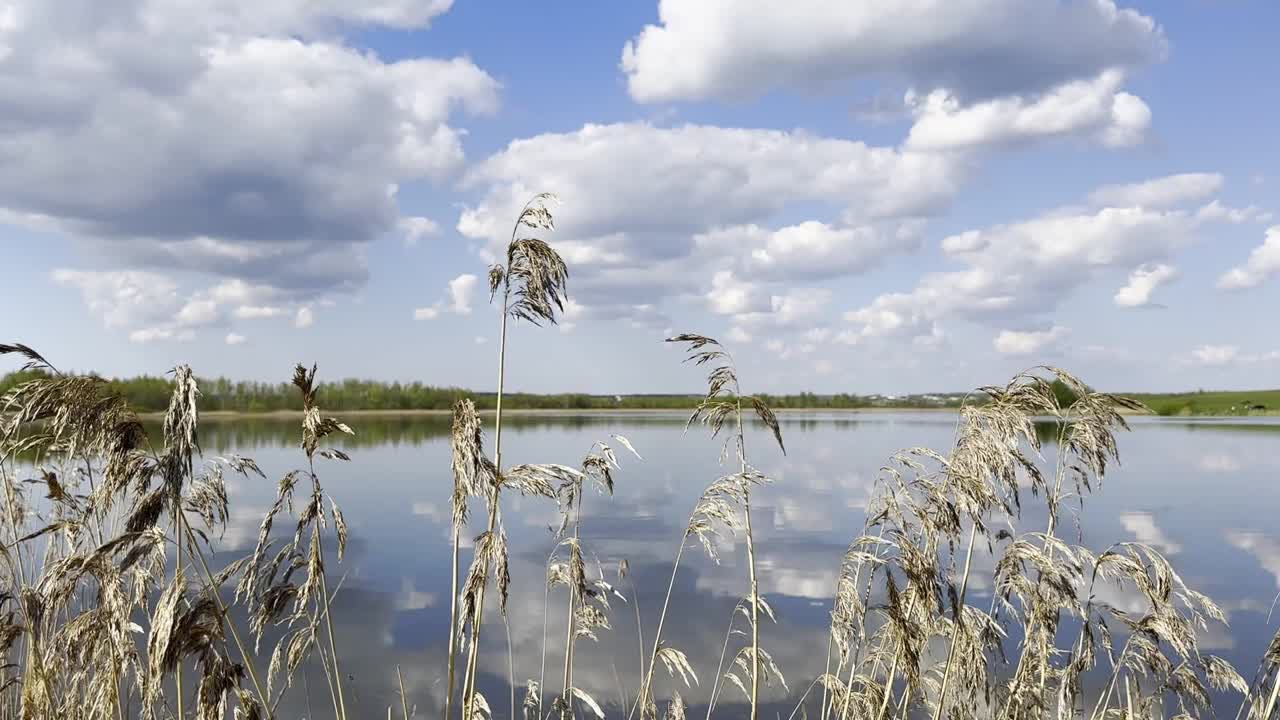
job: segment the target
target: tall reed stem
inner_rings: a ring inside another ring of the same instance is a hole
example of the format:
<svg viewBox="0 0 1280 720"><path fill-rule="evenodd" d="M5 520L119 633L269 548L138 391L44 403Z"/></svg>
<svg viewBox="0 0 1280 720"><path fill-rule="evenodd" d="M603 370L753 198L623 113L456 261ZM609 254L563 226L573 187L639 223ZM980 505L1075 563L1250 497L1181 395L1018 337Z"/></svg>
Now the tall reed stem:
<svg viewBox="0 0 1280 720"><path fill-rule="evenodd" d="M636 709L646 702L651 692L651 685L657 656L661 646L662 633L670 602L678 569L687 544L688 534L687 529L682 536L680 545L674 561L670 581L656 629L652 653L649 658L648 668L636 702L628 718L635 714Z"/></svg>
<svg viewBox="0 0 1280 720"><path fill-rule="evenodd" d="M345 705L342 674L340 670L330 603L330 597L327 585L327 573L323 568L323 554L322 534L317 526L316 533L317 551L321 558L322 568L320 574L320 581L323 605L323 610L332 662L338 702L337 708L339 720L346 720L347 716ZM314 463L312 459L311 468L312 482L318 486L318 481L315 476Z"/></svg>
<svg viewBox="0 0 1280 720"><path fill-rule="evenodd" d="M760 667L759 634L759 599L749 494L749 490L744 479L743 494L750 587L752 631L752 655L751 702L750 720L757 720L758 714L759 672ZM742 473L745 477L747 470L741 401L741 390L737 387L737 419L738 451Z"/></svg>
<svg viewBox="0 0 1280 720"><path fill-rule="evenodd" d="M962 611L971 569L971 564L977 529L977 523L974 523L971 527L965 561L962 582L958 598L957 619L957 626L953 632L943 677L939 693L938 702L933 715L933 720L940 720L947 698L947 692L952 670L955 654L956 637L960 630L960 625L963 621L963 615Z"/></svg>
<svg viewBox="0 0 1280 720"><path fill-rule="evenodd" d="M181 494L177 493L174 502L173 518L175 542L177 546L175 568L175 583L185 575L183 547L185 543L181 537ZM177 716L178 720L184 720L185 716L184 709L183 678L181 657L175 667L176 698Z"/></svg>
<svg viewBox="0 0 1280 720"><path fill-rule="evenodd" d="M509 312L510 286L508 282L504 288L500 336L498 385L495 412L495 443L494 462L497 474L494 480L490 502L487 531L492 533L496 527L502 470L501 450L502 440L503 398L505 374L505 352ZM472 622L473 630L467 670L467 678L464 684L464 718L470 718L473 711L477 665L483 612L484 611L486 582L479 587L475 612ZM489 571L486 565L485 578Z"/></svg>
<svg viewBox="0 0 1280 720"><path fill-rule="evenodd" d="M228 609L221 599L218 587L214 586L215 579L202 553L194 552L195 557L199 560L210 595L214 601L221 617L225 618L227 627L240 654L244 665L249 675L264 711L269 712L271 706L267 695L254 666L253 657L249 652L235 626ZM180 517L186 539L195 546L195 535L186 521L184 512Z"/></svg>
<svg viewBox="0 0 1280 720"><path fill-rule="evenodd" d="M561 717L572 717L572 699L571 691L573 684L572 676L575 633L575 602L577 598L576 582L570 581L569 586L569 598L566 637L566 649L562 697L565 702ZM582 483L578 482L576 517L574 525L574 537L575 543L580 541L581 510L584 498Z"/></svg>
<svg viewBox="0 0 1280 720"><path fill-rule="evenodd" d="M452 705L455 687L456 656L457 642L457 614L459 566L459 544L460 528L455 524L453 529L452 546L451 595L449 642L447 673L447 692L443 719L448 720L452 717Z"/></svg>

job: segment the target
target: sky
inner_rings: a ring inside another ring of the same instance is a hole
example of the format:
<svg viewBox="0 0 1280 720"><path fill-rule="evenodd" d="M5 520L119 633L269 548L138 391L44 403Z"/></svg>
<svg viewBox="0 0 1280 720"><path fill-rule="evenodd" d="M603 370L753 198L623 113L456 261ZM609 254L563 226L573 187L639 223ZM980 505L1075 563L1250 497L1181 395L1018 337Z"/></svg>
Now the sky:
<svg viewBox="0 0 1280 720"><path fill-rule="evenodd" d="M541 392L675 392L696 390L703 379L663 337L688 331L717 337L735 354L746 390L881 393L955 391L999 382L1034 364L1060 365L1105 390L1241 389L1280 386L1280 201L1280 144L1277 139L1280 4L1264 0L914 0L895 4L814 0L639 0L625 3L283 0L0 0L0 240L5 248L2 340L29 343L59 366L114 376L161 373L182 362L206 376L285 381L294 362L318 362L321 378L356 377L491 389L496 385L499 317L485 286L488 265L503 258L519 208L536 193L555 192L555 231L543 233L569 265L569 301L557 327L514 326L508 341L508 389Z"/></svg>

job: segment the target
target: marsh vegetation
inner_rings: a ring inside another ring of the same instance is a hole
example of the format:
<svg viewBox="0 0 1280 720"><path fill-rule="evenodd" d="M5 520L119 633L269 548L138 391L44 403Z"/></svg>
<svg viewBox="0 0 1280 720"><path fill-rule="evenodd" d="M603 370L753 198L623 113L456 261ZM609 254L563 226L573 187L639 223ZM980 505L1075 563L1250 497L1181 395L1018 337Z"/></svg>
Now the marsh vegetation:
<svg viewBox="0 0 1280 720"><path fill-rule="evenodd" d="M452 486L431 489L449 504L449 542L433 549L451 558L450 617L436 705L419 707L402 688L379 702L390 717L659 718L769 716L823 718L1003 718L1274 717L1280 686L1280 635L1244 674L1204 646L1205 635L1228 621L1227 613L1185 580L1154 544L1124 541L1098 552L1079 543L1078 519L1117 460L1132 400L1097 392L1065 370L1041 366L978 392L960 409L948 447L909 447L887 457L876 473L862 528L830 562L835 579L827 594L824 668L799 678L770 650L767 628L779 615L761 588L762 536L752 516L762 494L786 493L785 478L772 478L756 464L788 449L785 428L764 398L750 394L728 349L711 337L685 333L671 339L708 381L685 426L709 432L707 450L722 466L689 507L652 510L681 515L656 622L646 623L630 562L597 544L583 504L609 502L615 488L642 473L651 450L606 429L575 458L504 457L503 387L509 322L554 323L567 294L568 269L549 244L529 235L553 229L548 196L538 196L517 217L505 262L490 271L491 296L500 307L498 381L491 432L471 399L456 400L449 428ZM0 718L280 718L285 697L306 692L309 717L355 718L351 666L339 630L349 526L327 475L362 431L326 413L316 367L294 367L291 384L302 412L291 470L271 478L276 488L247 555L221 558L215 546L229 524L232 481L267 483L267 469L239 454L206 455L201 448L201 389L190 367L174 369L162 427L151 433L127 401L99 378L65 373L31 347L0 345L33 373L0 399L0 471L4 484L0 604ZM672 625L689 611L672 602L693 553L717 559L741 545L746 557L732 581L738 598L722 627L715 666ZM537 507L557 515L540 585L543 648L537 663L517 662L511 636L513 543L507 531ZM579 681L583 650L607 635L629 635L639 671L618 683L616 699ZM481 690L481 654L504 647L489 636L505 638L507 681L504 697ZM305 686L306 670L319 670L324 686ZM989 587L975 592L979 566Z"/></svg>

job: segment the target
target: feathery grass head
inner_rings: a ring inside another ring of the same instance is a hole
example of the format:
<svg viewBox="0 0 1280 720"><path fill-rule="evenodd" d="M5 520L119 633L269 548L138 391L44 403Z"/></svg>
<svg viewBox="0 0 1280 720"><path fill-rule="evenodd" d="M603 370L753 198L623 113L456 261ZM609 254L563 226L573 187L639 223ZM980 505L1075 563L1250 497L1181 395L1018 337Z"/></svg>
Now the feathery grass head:
<svg viewBox="0 0 1280 720"><path fill-rule="evenodd" d="M701 422L710 429L713 437L718 436L727 421L740 418L743 402L747 403L771 432L785 456L786 451L777 417L763 400L754 396L743 396L733 358L718 340L702 335L685 333L668 338L667 342L687 345L687 356L685 361L700 366L709 364L713 366L707 377L707 389L703 400L695 407L686 424L686 429L696 422Z"/></svg>
<svg viewBox="0 0 1280 720"><path fill-rule="evenodd" d="M453 521L455 529L463 527L466 523L468 512L467 498L473 496L488 496L490 487L496 477L496 469L483 452L483 431L480 417L472 400L462 399L454 403L451 438L451 463L454 480L452 497Z"/></svg>
<svg viewBox="0 0 1280 720"><path fill-rule="evenodd" d="M498 289L502 287L507 303L507 312L513 317L524 319L536 325L543 322L556 323L556 314L562 311L567 297L568 268L560 256L546 241L533 237L519 237L521 229L540 230L554 230L554 219L546 203L557 199L553 194L545 193L536 196L526 204L517 218L507 250L506 266L495 265L490 268L488 275L491 299L496 296Z"/></svg>

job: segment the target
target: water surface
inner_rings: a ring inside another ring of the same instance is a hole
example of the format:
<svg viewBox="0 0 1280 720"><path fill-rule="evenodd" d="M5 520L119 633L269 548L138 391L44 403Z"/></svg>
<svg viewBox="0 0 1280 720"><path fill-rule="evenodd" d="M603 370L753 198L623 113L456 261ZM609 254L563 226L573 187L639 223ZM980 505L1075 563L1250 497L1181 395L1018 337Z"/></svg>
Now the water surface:
<svg viewBox="0 0 1280 720"><path fill-rule="evenodd" d="M359 717L377 717L397 703L396 667L420 716L433 716L443 694L450 594L448 421L447 417L364 417L353 422L358 434L342 443L353 462L325 462L318 470L329 493L340 503L351 529L347 560L330 571L343 579L335 605L342 670ZM1269 420L1184 420L1140 418L1120 440L1122 463L1086 502L1078 521L1081 541L1096 550L1123 540L1144 540L1166 553L1189 584L1217 600L1230 616L1230 628L1214 628L1202 640L1203 649L1227 657L1248 679L1273 631L1265 617L1280 584L1280 531L1275 522L1277 504L1271 491L1280 463L1280 424ZM762 642L788 676L794 698L822 669L829 602L841 554L861 529L877 470L894 451L915 445L946 449L954 435L954 414L908 413L785 414L781 419L789 455L783 457L761 426L751 428L746 441L753 463L776 482L752 496L761 590L778 613L778 623L762 629ZM635 599L648 644L688 513L705 485L721 474L718 443L699 431L684 432L684 418L675 414L594 414L579 416L523 416L512 418L504 435L504 462L556 462L575 465L593 442L618 432L631 440L644 461L623 453L614 496L587 495L583 515L583 546L612 582L620 559L628 562L632 575L617 587L629 600L613 602L612 630L602 632L599 643L579 642L575 678L616 716L619 698L635 694L640 658ZM665 638L688 654L703 683L680 692L693 703L706 702L735 604L747 590L743 548L726 541L719 565L692 547L679 574ZM249 552L279 476L301 465L297 426L290 420L242 419L206 422L201 433L206 455L234 452L255 458L272 481L233 479L231 489L233 517L221 544L223 560ZM543 575L558 515L553 504L543 499L507 498L503 506L512 553L513 591L507 612L517 685L542 674L544 607ZM496 614L484 631L481 687L499 717L509 714L507 636ZM280 717L310 717L308 701L322 718L327 696L323 675L315 668L296 683ZM546 685L559 688L564 644L564 596L554 592L548 621ZM979 597L989 592L989 568L981 564L971 586ZM471 536L481 531L480 504L476 502ZM736 690L726 690L724 704L740 701ZM782 703L785 693L775 687L767 696ZM1073 518L1064 533L1077 540Z"/></svg>

